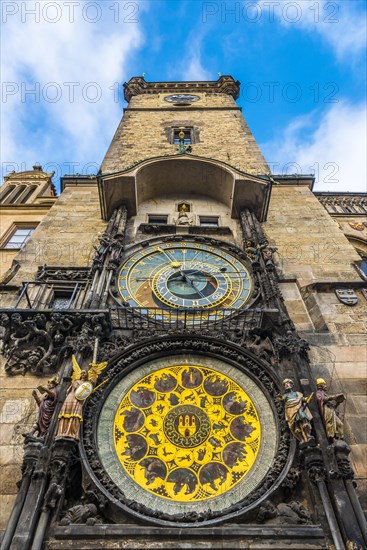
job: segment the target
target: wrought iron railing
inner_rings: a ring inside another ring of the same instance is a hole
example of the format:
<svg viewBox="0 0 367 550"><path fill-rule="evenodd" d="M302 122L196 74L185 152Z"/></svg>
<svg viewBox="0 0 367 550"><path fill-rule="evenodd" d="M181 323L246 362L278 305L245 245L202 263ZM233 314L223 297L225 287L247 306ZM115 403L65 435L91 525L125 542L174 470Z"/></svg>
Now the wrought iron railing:
<svg viewBox="0 0 367 550"><path fill-rule="evenodd" d="M262 325L263 318L265 311L259 308L249 309L218 308L214 309L186 309L140 308L118 307L110 307L112 324L114 328L133 330L146 330L153 329L160 331L190 329L197 331L213 329L214 328L228 331L239 330L242 332L253 329Z"/></svg>
<svg viewBox="0 0 367 550"><path fill-rule="evenodd" d="M30 309L34 310L45 309L73 309L76 305L79 290L85 286L82 282L60 281L53 282L22 282L23 287L15 305L15 309ZM62 302L57 305L55 304L56 292L58 293L62 292L63 298Z"/></svg>
<svg viewBox="0 0 367 550"><path fill-rule="evenodd" d="M262 327L268 319L277 314L278 310L255 308L238 309L232 308L196 308L192 309L186 308L135 308L116 305L104 308L110 318L111 328L132 331L143 331L152 329L156 332L163 332L179 330L192 330L196 332L212 330L232 332L237 331L242 335L256 328ZM77 306L79 291L85 289L85 282L62 282L62 288L67 296L61 305L52 299L56 291L60 290L60 283L51 283L38 282L34 283L23 283L23 288L12 312L31 311L35 313L39 311L52 313L52 311L68 310L69 313L86 312L99 312L100 308L84 309Z"/></svg>

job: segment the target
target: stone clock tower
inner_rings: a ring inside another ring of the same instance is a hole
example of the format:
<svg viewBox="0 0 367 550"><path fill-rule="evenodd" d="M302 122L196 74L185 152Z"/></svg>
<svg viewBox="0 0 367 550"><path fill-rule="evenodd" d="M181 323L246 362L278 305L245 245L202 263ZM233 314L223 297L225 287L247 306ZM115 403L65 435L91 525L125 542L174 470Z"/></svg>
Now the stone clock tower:
<svg viewBox="0 0 367 550"><path fill-rule="evenodd" d="M18 429L25 433L21 483L4 535L2 549L171 548L293 548L297 549L364 548L367 541L363 512L355 489L345 417L338 416L345 400L344 388L330 389L331 376L311 363L306 331L315 339L320 327L318 292L333 293L336 265L326 258L322 267L303 254L295 266L281 251L295 239L294 227L304 225L297 238L301 252L317 240L319 229L307 225L309 207L330 230L351 291L344 300L355 300L363 283L351 264L357 255L312 191L313 177L272 175L236 103L240 84L227 75L214 82L148 82L134 77L125 86L126 110L96 177L66 176L62 179L62 193L24 247L19 269L3 290L6 307L0 320L4 329L5 377L14 381L14 393L30 399L32 389L36 406L18 420Z"/></svg>

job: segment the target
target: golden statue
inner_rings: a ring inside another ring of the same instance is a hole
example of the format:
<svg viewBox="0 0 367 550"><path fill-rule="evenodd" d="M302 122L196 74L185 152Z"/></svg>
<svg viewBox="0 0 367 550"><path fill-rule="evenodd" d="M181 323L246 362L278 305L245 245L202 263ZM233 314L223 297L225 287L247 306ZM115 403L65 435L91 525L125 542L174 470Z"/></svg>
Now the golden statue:
<svg viewBox="0 0 367 550"><path fill-rule="evenodd" d="M79 439L79 428L83 420L82 411L84 402L91 394L94 390L99 376L103 370L107 366L107 362L97 364L92 362L88 371L81 369L74 355L73 354L72 359L73 372L72 377L72 383L68 389L66 397L59 415L58 414L59 423L56 437L70 437L77 440Z"/></svg>
<svg viewBox="0 0 367 550"><path fill-rule="evenodd" d="M302 443L307 443L314 439L311 435L311 425L312 415L307 406L313 395L312 393L308 398L305 398L301 392L297 392L293 390L294 382L290 379L283 380L283 385L285 392L282 397L285 403L285 417L291 432L298 441Z"/></svg>

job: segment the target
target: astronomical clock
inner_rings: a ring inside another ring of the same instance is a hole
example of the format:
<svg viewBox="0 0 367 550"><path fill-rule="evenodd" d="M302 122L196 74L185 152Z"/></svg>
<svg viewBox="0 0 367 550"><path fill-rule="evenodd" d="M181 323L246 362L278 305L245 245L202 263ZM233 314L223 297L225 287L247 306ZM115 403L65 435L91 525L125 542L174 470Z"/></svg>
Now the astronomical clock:
<svg viewBox="0 0 367 550"><path fill-rule="evenodd" d="M281 444L289 450L284 454L282 466L274 478L284 475L290 447L284 445L280 429L281 419L274 403L276 388L271 374L249 354L212 342L196 331L195 325L205 319L208 327L225 323L249 307L258 298L251 261L247 255L233 246L203 238L176 239L152 239L130 249L116 271L116 300L132 313L136 309L141 317L151 318L156 322L183 319L187 311L194 313L189 324L196 335L188 340L173 331L173 337L150 343L128 356L122 354L110 368L109 381L93 407L93 398L86 404L86 433L96 434L84 440L87 451L97 457L90 465L90 473L98 487L114 498L113 515L126 510L151 521L188 523L195 517L205 522L221 521L236 514L236 510L253 507L260 496L267 492L273 463Z"/></svg>
<svg viewBox="0 0 367 550"><path fill-rule="evenodd" d="M241 261L231 253L217 246L192 241L163 242L148 246L129 256L120 269L118 275L118 290L121 299L131 307L146 308L164 308L162 314L168 318L170 310L196 309L204 310L205 317L209 320L231 314L230 310L244 307L250 300L253 290L253 284L248 263Z"/></svg>

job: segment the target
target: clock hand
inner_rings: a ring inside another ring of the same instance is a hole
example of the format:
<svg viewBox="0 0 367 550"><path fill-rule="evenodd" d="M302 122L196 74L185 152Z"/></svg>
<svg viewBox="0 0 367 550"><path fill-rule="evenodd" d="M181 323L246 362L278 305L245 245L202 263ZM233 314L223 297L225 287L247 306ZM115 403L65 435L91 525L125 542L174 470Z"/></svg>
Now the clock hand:
<svg viewBox="0 0 367 550"><path fill-rule="evenodd" d="M179 265L172 266L175 267L180 267L181 265L173 256L166 251L159 247L158 246L157 250L165 255L169 260L169 261Z"/></svg>
<svg viewBox="0 0 367 550"><path fill-rule="evenodd" d="M194 262L198 256L198 255L204 251L200 250L194 255L194 257L190 260L188 261L193 262Z"/></svg>
<svg viewBox="0 0 367 550"><path fill-rule="evenodd" d="M181 271L179 272L182 273L183 276L185 281L189 282L189 283L194 289L202 298L206 298L206 296L199 290L198 290L194 284L194 283L188 276L188 275Z"/></svg>

